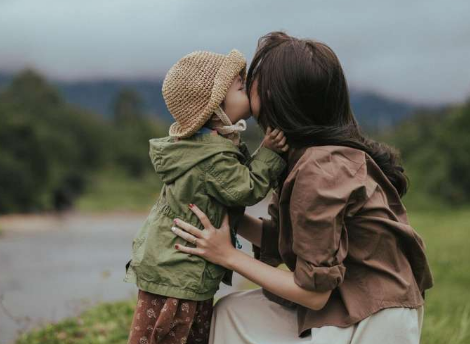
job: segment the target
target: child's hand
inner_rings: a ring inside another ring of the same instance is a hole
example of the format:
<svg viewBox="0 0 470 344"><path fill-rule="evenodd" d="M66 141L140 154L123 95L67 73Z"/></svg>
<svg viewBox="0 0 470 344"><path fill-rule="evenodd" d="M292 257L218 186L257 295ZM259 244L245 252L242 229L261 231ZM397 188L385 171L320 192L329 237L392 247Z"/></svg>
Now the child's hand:
<svg viewBox="0 0 470 344"><path fill-rule="evenodd" d="M261 145L278 153L286 152L289 148L288 144L286 142L286 137L285 137L283 132L278 129L273 130L268 126L266 134L261 144Z"/></svg>

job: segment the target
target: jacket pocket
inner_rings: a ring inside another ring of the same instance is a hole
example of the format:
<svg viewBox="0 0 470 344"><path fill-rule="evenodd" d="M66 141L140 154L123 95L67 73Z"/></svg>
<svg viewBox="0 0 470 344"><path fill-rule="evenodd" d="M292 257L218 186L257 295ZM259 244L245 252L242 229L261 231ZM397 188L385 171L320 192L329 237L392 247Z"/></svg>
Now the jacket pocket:
<svg viewBox="0 0 470 344"><path fill-rule="evenodd" d="M131 263L129 263L133 266L139 266L143 258L144 252L144 246L143 244L145 240L146 239L142 237L138 237L133 240L132 247L132 256Z"/></svg>
<svg viewBox="0 0 470 344"><path fill-rule="evenodd" d="M172 232L173 220L177 215L173 214L168 206L164 206L159 210L155 220L149 223L149 228L147 237L142 249L142 259L137 270L137 273L141 279L158 284L168 286L173 286L180 289L199 291L204 281L203 271L205 264L205 260L201 257L182 252L174 248L175 244L189 246L193 245ZM139 248L136 252L140 252Z"/></svg>
<svg viewBox="0 0 470 344"><path fill-rule="evenodd" d="M153 215L150 214L138 232L135 236L132 243L132 257L131 266L139 266L144 258L145 250L146 247L145 242L148 236L150 228L150 224L153 219Z"/></svg>

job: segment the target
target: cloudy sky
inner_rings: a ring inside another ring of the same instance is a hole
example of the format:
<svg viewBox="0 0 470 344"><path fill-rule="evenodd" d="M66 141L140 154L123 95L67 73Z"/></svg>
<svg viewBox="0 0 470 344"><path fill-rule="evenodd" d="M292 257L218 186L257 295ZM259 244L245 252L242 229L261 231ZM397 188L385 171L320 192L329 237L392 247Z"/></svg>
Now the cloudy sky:
<svg viewBox="0 0 470 344"><path fill-rule="evenodd" d="M107 78L161 78L176 60L194 50L209 50L225 54L233 48L239 49L251 60L259 37L273 30L283 30L292 35L323 41L333 48L343 65L350 85L356 89L371 90L397 98L421 103L460 102L470 96L470 1L466 0L367 0L313 0L307 1L229 0L0 0L0 72L14 72L26 66L33 67L54 79L69 80Z"/></svg>

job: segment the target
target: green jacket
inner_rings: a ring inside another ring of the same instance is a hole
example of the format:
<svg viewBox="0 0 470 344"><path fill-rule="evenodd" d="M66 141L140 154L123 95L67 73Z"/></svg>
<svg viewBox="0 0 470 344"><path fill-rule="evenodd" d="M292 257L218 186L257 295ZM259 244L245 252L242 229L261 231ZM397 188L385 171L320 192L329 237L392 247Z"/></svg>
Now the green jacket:
<svg viewBox="0 0 470 344"><path fill-rule="evenodd" d="M132 258L126 266L125 282L136 283L138 288L153 293L178 298L196 300L205 300L211 298L219 288L221 281L231 286L232 271L208 261L198 256L185 253L174 248L175 244L194 247L194 245L175 235L171 230L174 218L179 218L201 229L204 228L197 217L188 207L188 203L194 203L205 213L216 228L220 227L225 211L229 212L230 225L232 232L232 244L235 244L237 226L243 216L246 206L251 206L264 199L271 188L276 186L281 173L286 166L286 162L279 154L265 147L259 147L251 157L244 142L238 147L229 139L209 133L202 133L177 141L170 136L150 140L150 157L156 172L164 183L160 194L147 219L134 237L132 245Z"/></svg>

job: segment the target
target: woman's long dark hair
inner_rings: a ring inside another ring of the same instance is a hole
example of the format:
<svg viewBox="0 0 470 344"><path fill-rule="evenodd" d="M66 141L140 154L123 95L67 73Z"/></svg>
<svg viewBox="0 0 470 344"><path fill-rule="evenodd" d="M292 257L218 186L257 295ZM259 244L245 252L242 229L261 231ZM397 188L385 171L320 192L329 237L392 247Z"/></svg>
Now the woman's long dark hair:
<svg viewBox="0 0 470 344"><path fill-rule="evenodd" d="M364 151L371 156L397 190L401 197L407 192L408 181L403 169L398 163L398 152L386 145L367 138L362 134L351 108L347 83L337 56L326 44L308 39L298 39L280 31L270 33L260 38L256 52L247 74L247 92L250 97L253 82L258 79L257 89L261 105L258 122L265 132L267 127L278 128L283 131L290 146L295 147L330 145L346 146Z"/></svg>

